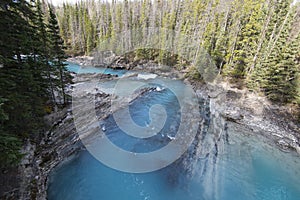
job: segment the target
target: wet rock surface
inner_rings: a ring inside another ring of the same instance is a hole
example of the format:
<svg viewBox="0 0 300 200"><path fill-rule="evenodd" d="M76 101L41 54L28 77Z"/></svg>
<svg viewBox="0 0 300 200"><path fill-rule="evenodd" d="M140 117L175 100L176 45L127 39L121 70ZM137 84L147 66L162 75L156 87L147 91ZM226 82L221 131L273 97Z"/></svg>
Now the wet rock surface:
<svg viewBox="0 0 300 200"><path fill-rule="evenodd" d="M52 125L50 130L46 132L38 144L28 140L22 151L25 155L19 167L15 170L15 174L19 177L8 179L13 182L20 181L11 191L7 192L2 195L1 199L20 199L24 200L35 199L46 199L47 195L47 188L49 183L48 177L51 170L56 166L67 160L81 150L85 148L81 141L82 139L86 139L86 143L89 139L93 140L93 135L78 134L78 126L83 127L83 129L79 129L91 133L97 133L100 126L90 126L88 118L80 120L82 124L74 124L74 117L81 117L85 115L82 112L82 116L75 116L72 111L75 109L90 113L95 112L98 119L101 120L107 117L115 111L123 107L141 95L148 91L154 90L154 88L145 88L138 91L129 97L122 100L123 103L115 107L113 111L111 108L111 100L116 97L109 93L102 91L100 86L96 85L91 86L87 85L77 91L77 94L73 94L73 100L78 97L82 100L87 101L86 104L93 104L94 106L92 111L85 108L87 107L79 108L80 107L75 108L70 105L66 108L56 113L51 114L45 117L47 124ZM75 78L78 82L73 85L73 93L76 86L82 82L82 79L97 82L111 81L115 78L114 76L106 75L84 74Z"/></svg>
<svg viewBox="0 0 300 200"><path fill-rule="evenodd" d="M285 152L296 151L300 154L300 125L293 121L288 115L284 115L284 108L271 104L264 98L244 90L239 90L221 82L214 84L202 84L185 79L184 82L191 84L196 92L197 95L204 106L200 108L203 116L199 132L193 145L194 151L191 151L194 156L186 156L190 159L196 156L209 157L214 162L215 154L221 153L224 142L228 141L228 134L226 134L228 128L244 132L250 131L254 134L259 134L265 136L269 141ZM16 179L20 181L19 187L6 193L4 199L46 199L46 194L48 182L48 176L51 170L60 163L62 163L81 149L84 148L77 133L73 118L72 107L71 106L59 112L45 117L49 124L52 124L52 128L47 132L39 143L27 142L22 151L26 155L19 167ZM97 88L92 87L87 90L83 90L85 96L89 96L96 101L87 103L95 103L96 114L101 120L113 112L110 106L112 94L104 92ZM185 75L180 73L172 68L162 68L154 63L140 63L128 68L137 71L145 71L167 77L183 79ZM83 74L75 76L75 83L80 83L90 81L110 81L115 79L116 77L110 75L92 74ZM125 100L125 104L140 96L146 91L142 91ZM209 146L212 151L208 152L202 148L197 148L197 146ZM93 61L86 61L85 65L94 65ZM187 159L182 161L188 163ZM99 127L89 127L96 129ZM205 132L211 134L201 134ZM120 105L120 108L125 105Z"/></svg>
<svg viewBox="0 0 300 200"><path fill-rule="evenodd" d="M157 74L161 76L166 76L170 78L177 78L182 79L187 84L191 84L196 92L199 98L209 99L210 105L210 110L214 113L218 113L216 117L221 117L223 121L243 126L247 128L256 134L260 134L271 140L273 142L283 151L287 152L292 151L297 151L300 155L300 125L298 121L294 119L292 112L286 107L273 104L264 97L258 95L245 89L239 89L221 80L216 80L212 83L204 83L185 78L185 72L179 73L175 68L167 67L169 69L165 71L163 66L150 62L143 65L135 65L131 70L144 71Z"/></svg>
<svg viewBox="0 0 300 200"><path fill-rule="evenodd" d="M54 167L63 162L80 150L84 148L78 135L76 127L73 120L72 105L69 105L68 107L58 112L49 115L45 117L46 124L50 126L50 130L45 133L39 142L28 140L21 151L25 155L20 164L19 167L13 170L6 176L7 178L6 183L13 182L12 189L8 188L1 194L0 199L20 199L24 200L35 199L46 199L47 195L48 176L50 172ZM95 110L103 115L110 112L110 107L111 95L100 91L95 91L95 88L87 88L87 90L82 92L87 96L92 95L94 98L96 94L95 102L89 102L91 103L95 103ZM112 79L113 77L109 75L90 75L92 74L75 77L80 81L88 79L98 81L101 79L107 81ZM91 89L94 89L94 93L90 93Z"/></svg>
<svg viewBox="0 0 300 200"><path fill-rule="evenodd" d="M205 90L207 90L206 94L210 98L211 110L214 110L219 113L222 118L229 122L232 122L237 125L247 127L252 133L262 135L274 142L282 151L297 151L299 154L300 125L295 121L293 121L291 116L285 112L285 116L282 115L282 110L285 108L271 104L267 99L245 90L239 90L235 88L231 88L224 83L211 86L207 85ZM203 89L197 90L199 94L203 93Z"/></svg>
<svg viewBox="0 0 300 200"><path fill-rule="evenodd" d="M81 142L77 132L76 127L73 120L72 112L70 107L64 110L62 112L63 117L54 123L53 127L49 131L45 133L44 139L38 144L33 144L29 142L23 152L27 155L23 160L19 168L21 174L22 180L20 184L21 185L19 193L20 199L46 199L47 194L46 194L48 182L48 176L51 170L60 163L64 162L68 158L80 150L84 148ZM109 95L102 94L98 95L98 99L104 104L110 102ZM100 110L104 113L108 107L102 106Z"/></svg>

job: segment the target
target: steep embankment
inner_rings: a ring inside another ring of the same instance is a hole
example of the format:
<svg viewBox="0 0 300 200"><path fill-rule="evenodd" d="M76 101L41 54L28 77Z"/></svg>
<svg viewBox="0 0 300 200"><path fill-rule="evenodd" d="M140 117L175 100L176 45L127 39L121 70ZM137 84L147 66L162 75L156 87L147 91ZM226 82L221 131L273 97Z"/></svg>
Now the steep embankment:
<svg viewBox="0 0 300 200"><path fill-rule="evenodd" d="M277 106L271 103L264 98L248 91L234 88L228 84L220 81L213 84L205 84L185 78L186 73L179 72L175 69L164 66L160 66L152 62L147 62L129 66L133 70L153 73L170 78L176 78L181 79L188 84L192 85L200 99L205 99L211 120L209 126L201 126L200 129L207 128L214 125L214 134L205 136L220 150L222 147L222 141L226 140L226 132L228 128L237 130L238 131L247 130L252 133L262 135L269 139L269 142L275 144L283 151L296 151L300 153L299 141L300 137L300 130L299 125L291 120L284 107ZM76 129L73 119L72 109L71 106L57 113L47 116L46 119L52 127L44 136L42 140L37 144L28 141L23 150L26 155L23 160L18 170L19 174L20 186L16 189L6 194L2 199L46 199L46 193L48 182L48 175L53 168L75 154L79 149L84 148L76 131ZM87 91L83 90L84 95L90 96L95 99L95 107L97 115L101 118L105 117L112 112L110 109L111 93L102 92L100 88L87 88ZM77 75L75 81L79 84L82 82L97 80L106 81L116 79L116 77L102 75L91 74L87 75ZM199 139L199 145L205 146L205 141ZM134 99L142 93L140 93L126 100ZM137 76L137 74L133 74L130 76ZM204 121L203 123L209 123Z"/></svg>
<svg viewBox="0 0 300 200"><path fill-rule="evenodd" d="M48 176L51 170L60 163L66 160L80 150L83 146L78 135L73 119L72 109L72 104L58 112L45 116L45 121L51 128L42 136L40 141L32 141L28 140L21 151L25 155L17 169L12 173L4 174L7 180L14 183L14 188L11 190L7 189L0 198L3 199L46 199L47 194L46 193L48 181ZM110 113L110 107L111 95L100 91L95 88L86 88L86 90L82 91L83 95L92 96L96 95L95 108L99 116L106 116L107 113ZM74 80L78 82L78 83L93 79L104 81L112 80L114 78L109 75L99 75L91 74L89 75L77 75ZM73 87L76 87L76 83Z"/></svg>
<svg viewBox="0 0 300 200"><path fill-rule="evenodd" d="M120 56L112 54L100 62L92 57L81 57L70 59L74 62L83 65L104 66L115 69L123 68L128 70L154 73L164 77L180 79L187 83L192 85L194 89L200 98L204 97L210 100L210 109L216 113L226 121L232 122L239 126L243 126L255 133L263 135L268 138L278 146L282 151L297 151L300 155L300 124L293 115L294 111L289 107L277 105L271 102L263 96L245 89L239 89L227 81L225 81L217 77L213 83L206 84L193 79L188 76L188 70L184 69L178 71L177 68L158 64L152 61L140 60L132 61Z"/></svg>
<svg viewBox="0 0 300 200"><path fill-rule="evenodd" d="M204 97L210 100L210 109L216 113L226 121L232 122L239 126L244 126L254 133L261 134L268 138L278 146L282 151L297 151L300 155L300 125L293 115L294 112L289 107L277 105L271 102L263 96L245 89L240 89L217 77L213 83L204 84L204 83L193 79L188 76L188 70L182 68L179 72L176 68L158 64L152 61L140 60L132 61L120 56L112 54L100 62L100 63L92 57L85 58L85 57L72 58L71 61L83 65L104 66L115 69L123 68L128 70L154 73L164 77L180 79L187 83L192 85L194 89L200 98Z"/></svg>

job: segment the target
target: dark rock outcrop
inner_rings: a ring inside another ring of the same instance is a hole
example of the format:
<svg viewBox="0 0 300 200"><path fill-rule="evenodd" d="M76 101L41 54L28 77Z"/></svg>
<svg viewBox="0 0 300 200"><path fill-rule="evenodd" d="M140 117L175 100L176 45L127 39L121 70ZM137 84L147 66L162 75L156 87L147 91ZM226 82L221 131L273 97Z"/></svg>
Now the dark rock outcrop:
<svg viewBox="0 0 300 200"><path fill-rule="evenodd" d="M202 84L186 79L184 81L192 84L197 95L202 99L206 99L208 106L205 107L211 116L211 120L203 120L202 128L209 129L209 126L214 126L214 132L210 135L197 135L198 142L194 145L208 146L214 149L214 154L220 153L222 149L222 145L228 140L226 133L228 125L247 129L256 134L260 134L266 137L284 151L296 150L300 155L300 125L293 121L286 115L281 114L282 107L271 104L266 99L248 91L233 88L228 85L221 82L213 84ZM84 147L80 141L73 119L71 107L60 112L49 116L48 115L47 120L52 127L38 144L28 141L23 150L26 155L23 160L18 170L18 177L20 181L20 187L6 194L6 199L46 199L46 193L48 181L48 175L53 168ZM147 63L141 63L133 66L129 63L125 63L125 68L137 71L145 71L158 74L167 77L184 79L185 74L180 73L174 68L159 66L151 61ZM96 88L89 88L91 91L84 91L86 95L92 96L96 98L95 109L98 117L106 117L113 112L110 106L111 98L115 98L110 94L107 94ZM77 75L75 79L77 83L95 80L112 80L116 77L109 75L88 74L84 75ZM199 148L198 154L214 159L215 156ZM134 96L124 100L125 104L143 93L142 91ZM83 57L84 65L94 65L92 59L87 61ZM122 66L124 61L120 58L118 64ZM117 59L114 55L111 59Z"/></svg>

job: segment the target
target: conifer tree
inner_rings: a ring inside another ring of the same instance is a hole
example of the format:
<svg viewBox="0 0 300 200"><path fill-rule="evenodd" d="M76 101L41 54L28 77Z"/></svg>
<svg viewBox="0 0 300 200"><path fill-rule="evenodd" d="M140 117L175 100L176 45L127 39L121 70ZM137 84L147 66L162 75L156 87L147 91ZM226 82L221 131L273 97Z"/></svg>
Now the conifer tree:
<svg viewBox="0 0 300 200"><path fill-rule="evenodd" d="M148 27L156 27L158 31L156 35L160 40L161 49L163 49L168 37L163 28L174 30L175 34L172 38L177 51L186 53L185 57L197 57L203 47L210 54L219 69L219 73L223 76L235 80L253 90L263 90L267 92L267 81L276 69L275 65L279 68L279 63L285 58L279 56L285 52L277 48L287 46L291 37L284 33L286 29L290 24L294 15L291 10L298 5L291 5L292 0L235 0L231 1L209 0L202 1L190 0L170 0L166 1L156 0L125 1L99 2L92 0L73 5L68 3L57 10L60 25L63 25L62 35L67 42L69 55L88 54L95 47L118 50L129 47L132 43L131 38L136 37L149 40L154 34L147 30ZM164 63L171 58L165 51L138 49L135 55L141 59L148 58ZM128 34L128 38L122 43L117 43L118 33L129 30L139 33L135 37ZM198 41L198 48L194 51L186 51L186 41L183 36L188 36L191 41ZM275 94L275 90L269 94ZM106 42L109 37L110 41ZM285 41L284 45L281 41Z"/></svg>
<svg viewBox="0 0 300 200"><path fill-rule="evenodd" d="M297 66L296 57L299 49L298 36L295 40L291 41L290 35L294 18L294 10L287 6L286 2L282 2L281 7L282 8L280 18L281 23L277 22L276 24L279 28L272 31L277 30L277 34L276 37L271 35L271 39L273 42L269 43L269 50L271 50L268 56L264 61L260 70L260 84L266 94L271 100L283 103L291 102L296 98L297 94L297 75L299 70L299 66Z"/></svg>
<svg viewBox="0 0 300 200"><path fill-rule="evenodd" d="M37 46L42 46L37 38L38 34L36 28L36 16L33 11L33 4L23 0L17 1L1 1L0 6L0 53L1 57L0 80L0 98L5 100L1 107L2 111L5 113L6 119L2 115L1 124L1 141L0 148L2 153L1 158L5 158L3 162L8 164L13 163L20 158L18 153L21 143L21 139L29 138L37 138L37 134L43 123L42 117L44 114L43 104L47 99L47 88L44 81L44 72L40 64L41 52L38 51Z"/></svg>
<svg viewBox="0 0 300 200"><path fill-rule="evenodd" d="M50 61L55 69L57 69L57 73L55 74L58 78L57 82L57 86L59 89L62 96L62 104L65 105L67 104L67 96L65 92L65 88L68 78L68 73L65 67L66 65L64 63L66 56L64 51L62 50L64 49L63 42L59 34L59 28L55 13L53 12L53 8L49 4L49 16L48 27L49 47L49 51Z"/></svg>
<svg viewBox="0 0 300 200"><path fill-rule="evenodd" d="M266 61L264 66L265 68L265 78L262 82L262 87L268 98L274 101L284 103L288 103L297 100L299 94L298 91L299 84L298 79L299 69L300 65L297 61L297 56L299 49L299 36L294 40L286 44L287 37L285 37L288 33L290 29L286 29L280 38L279 37L278 46L274 50Z"/></svg>
<svg viewBox="0 0 300 200"><path fill-rule="evenodd" d="M6 99L0 98L0 168L9 166L17 164L22 156L19 151L20 151L21 142L19 138L13 135L9 134L3 128L5 121L9 120L8 116L4 111L3 107Z"/></svg>

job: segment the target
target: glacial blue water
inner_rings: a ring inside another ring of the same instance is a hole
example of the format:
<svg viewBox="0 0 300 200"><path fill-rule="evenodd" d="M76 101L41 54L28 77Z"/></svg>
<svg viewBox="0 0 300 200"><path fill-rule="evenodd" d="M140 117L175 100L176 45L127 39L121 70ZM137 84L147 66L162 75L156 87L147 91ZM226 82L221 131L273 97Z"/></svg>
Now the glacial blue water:
<svg viewBox="0 0 300 200"><path fill-rule="evenodd" d="M150 122L151 122L149 114L151 107L158 103L166 109L168 119L159 133L154 136L144 139L131 136L125 133L116 123L113 115L110 115L105 121L101 123L105 128L107 130L106 134L110 141L116 145L127 151L139 153L145 153L154 151L159 149L167 145L170 141L170 137L174 137L178 129L181 115L180 114L180 105L172 91L168 89L164 89L164 91L153 91L147 92L147 94L141 97L140 97L138 101L134 101L129 107L130 115L136 117L133 117L133 121L138 125L144 127L149 126ZM126 130L130 129L130 124L123 124L123 127L127 126ZM157 113L158 115L161 113Z"/></svg>
<svg viewBox="0 0 300 200"><path fill-rule="evenodd" d="M81 151L71 160L56 168L52 174L48 191L48 200L57 200L147 200L218 200L300 200L300 160L298 156L292 153L283 153L275 147L266 143L263 138L251 134L247 135L228 132L228 142L224 144L224 149L223 153L210 152L213 156L212 160L207 156L200 156L190 160L185 158L186 154L176 162L165 168L151 173L139 174L124 173L107 167L98 161L86 151ZM174 97L169 91L165 90L161 92L150 92L131 105L131 114L136 123L147 123L149 119L148 112L149 106L155 102L163 104L168 108L172 108L172 100L175 105ZM108 136L114 143L125 149L138 151L152 150L151 144L158 148L155 144L167 144L163 137L158 137L149 141L134 141L119 130L110 116L105 122ZM176 117L168 119L172 122L176 121ZM173 110L168 114L174 114Z"/></svg>
<svg viewBox="0 0 300 200"><path fill-rule="evenodd" d="M121 76L128 71L126 70L115 70L108 68L99 67L87 66L81 66L77 64L68 62L65 63L68 64L66 67L68 71L76 73L95 73L108 74Z"/></svg>
<svg viewBox="0 0 300 200"><path fill-rule="evenodd" d="M120 172L110 168L98 161L86 150L81 151L71 159L56 167L52 172L50 178L47 199L52 200L300 200L300 157L294 153L286 153L281 151L261 136L250 132L241 133L228 126L226 139L215 144L211 150L207 151L207 146L193 146L178 160L169 166L154 172L138 174ZM144 152L153 151L165 145L170 141L167 135L174 136L177 130L180 116L180 111L178 103L173 93L167 89L160 91L153 91L147 92L141 97L131 103L129 108L131 116L138 125L146 127L149 123L149 110L152 105L157 104L163 105L166 109L168 117L166 125L157 136L146 139L137 139L127 135L117 126L112 115L100 123L105 126L107 137L115 144L126 150L137 152ZM212 123L207 109L202 109L202 115L206 117L205 125ZM212 127L206 131L212 131ZM180 85L184 83L175 82Z"/></svg>
<svg viewBox="0 0 300 200"><path fill-rule="evenodd" d="M289 168L285 168L285 164L280 162L291 162L291 160L282 157L280 161L272 152L259 151L257 153L254 146L249 155L237 155L240 150L236 149L238 145L241 148L240 144L230 148L234 153L221 158L218 169L221 171L215 181L217 181L216 185L205 184L202 179L200 172L194 173L191 178L186 172L181 170L181 166L177 163L161 170L155 172L144 174L132 174L119 172L105 166L95 159L86 151L82 151L73 159L57 169L53 174L48 192L48 200L55 200L143 200L207 200L211 199L234 200L300 200L299 177L299 172ZM200 160L198 165L204 164ZM214 190L212 196L210 190ZM299 170L299 163L293 163L297 164Z"/></svg>

